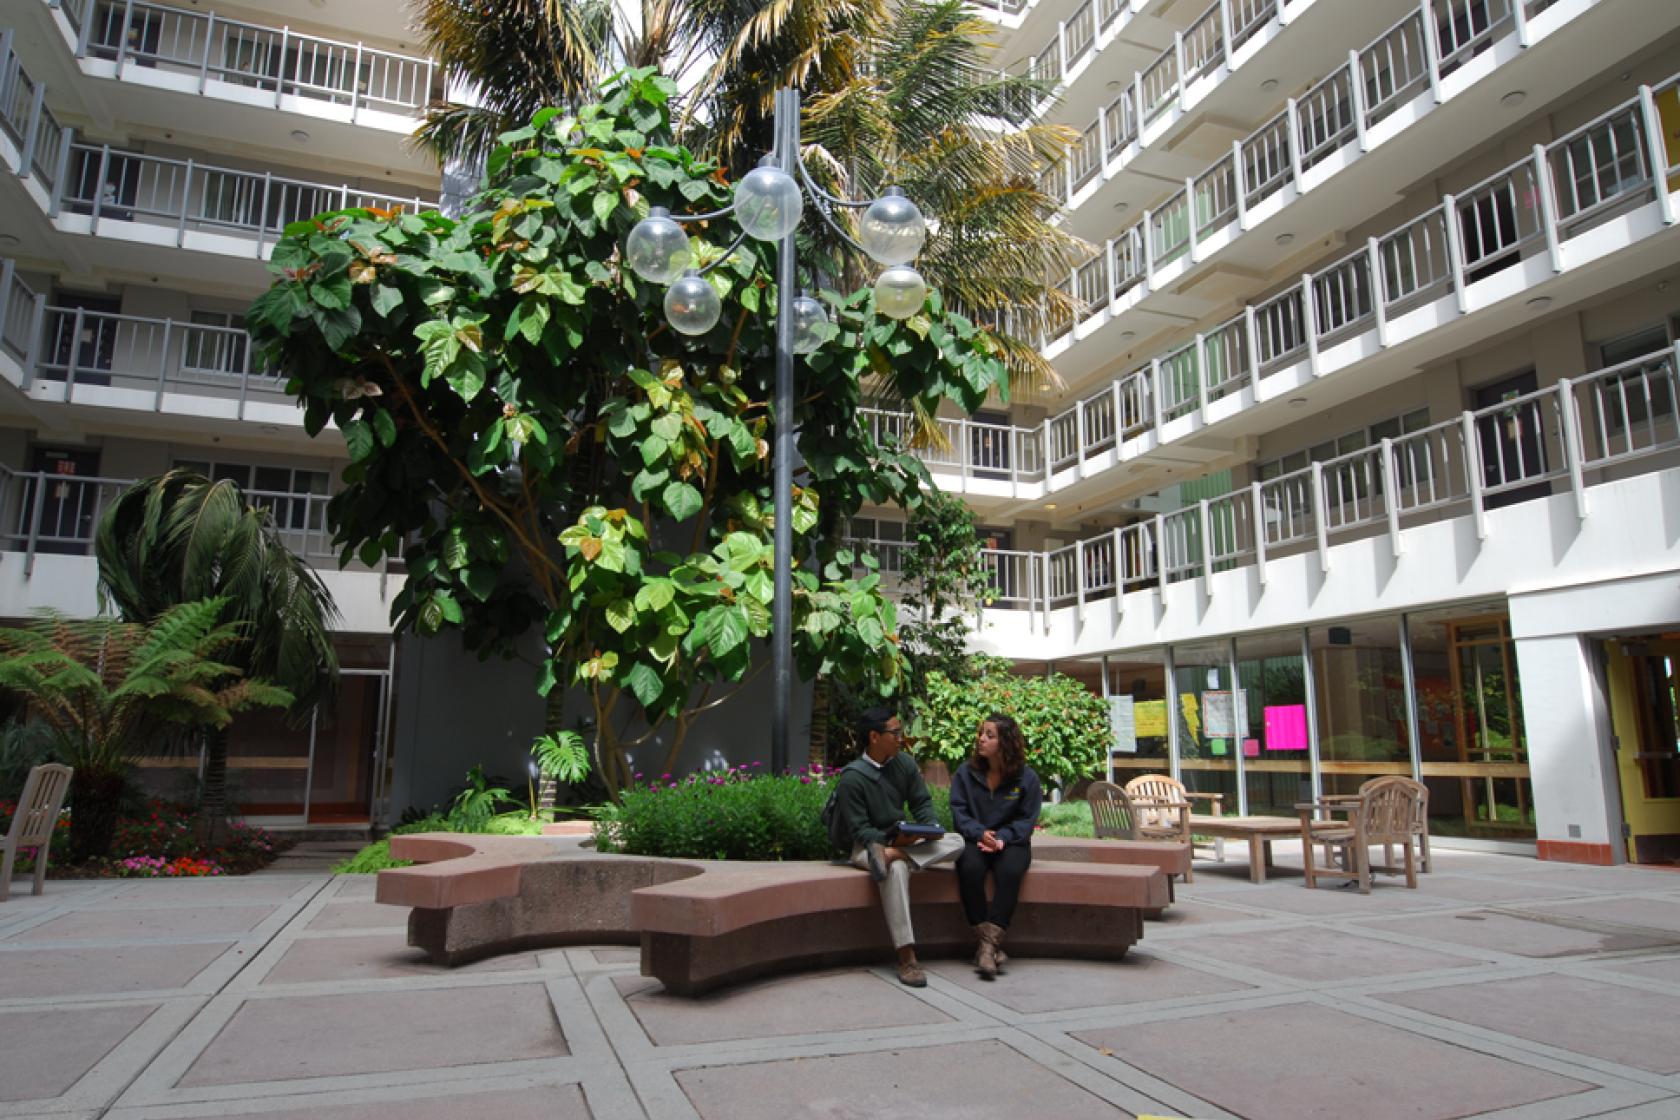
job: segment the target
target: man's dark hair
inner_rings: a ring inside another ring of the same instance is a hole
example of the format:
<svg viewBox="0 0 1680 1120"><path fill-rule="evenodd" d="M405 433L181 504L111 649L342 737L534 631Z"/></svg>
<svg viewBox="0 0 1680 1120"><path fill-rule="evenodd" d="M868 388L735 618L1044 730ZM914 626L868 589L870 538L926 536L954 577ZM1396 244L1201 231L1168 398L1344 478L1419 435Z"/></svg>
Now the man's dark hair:
<svg viewBox="0 0 1680 1120"><path fill-rule="evenodd" d="M861 747L867 747L868 737L871 732L885 733L889 722L898 714L896 707L891 705L877 705L863 711L858 717L856 723L856 731Z"/></svg>

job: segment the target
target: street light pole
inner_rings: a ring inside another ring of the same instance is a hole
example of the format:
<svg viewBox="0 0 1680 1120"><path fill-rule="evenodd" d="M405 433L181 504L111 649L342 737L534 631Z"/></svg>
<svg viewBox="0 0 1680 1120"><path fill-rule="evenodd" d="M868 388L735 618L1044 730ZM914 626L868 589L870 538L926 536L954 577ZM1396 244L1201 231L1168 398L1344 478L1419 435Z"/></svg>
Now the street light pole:
<svg viewBox="0 0 1680 1120"><path fill-rule="evenodd" d="M927 293L924 280L910 265L926 241L926 220L900 187L892 186L871 202L842 199L815 184L802 164L800 146L800 95L788 87L774 94L772 153L736 185L732 204L707 214L673 215L665 207L653 206L626 238L624 260L644 281L668 285L664 302L667 322L679 333L696 338L716 328L722 309L720 297L703 275L730 257L747 236L778 244L776 275L777 314L774 357L773 540L771 773L788 770L792 695L796 686L792 648L793 496L795 429L794 357L817 350L829 321L821 302L797 293L796 231L806 196L837 238L886 267L874 283L874 312L902 322L922 309ZM723 256L697 269L681 223L710 220L734 213L743 234ZM856 241L834 218L831 207L863 210Z"/></svg>
<svg viewBox="0 0 1680 1120"><path fill-rule="evenodd" d="M792 307L796 285L795 233L790 232L780 241L777 268L777 311L774 396L775 441L773 466L774 484L772 643L772 716L770 772L777 775L788 771L791 736L791 698L795 683L792 655L792 482L794 446L794 368ZM774 134L778 166L791 176L796 174L799 155L799 93L793 89L777 90L774 103Z"/></svg>

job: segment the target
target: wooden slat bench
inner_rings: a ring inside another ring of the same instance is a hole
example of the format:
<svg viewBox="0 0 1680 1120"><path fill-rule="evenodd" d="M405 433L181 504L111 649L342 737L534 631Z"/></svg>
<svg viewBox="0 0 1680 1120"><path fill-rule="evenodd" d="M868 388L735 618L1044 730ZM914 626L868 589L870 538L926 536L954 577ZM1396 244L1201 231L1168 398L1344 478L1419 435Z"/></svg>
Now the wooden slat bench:
<svg viewBox="0 0 1680 1120"><path fill-rule="evenodd" d="M376 900L410 908L408 941L440 964L455 965L503 952L575 944L641 944L643 974L656 977L675 993L694 994L753 976L845 961L876 960L889 955L889 941L874 883L855 869L814 862L756 863L675 860L595 854L532 838L450 834L417 834L392 838L393 857L418 861L419 866L379 872ZM1117 959L1141 936L1143 917L1157 914L1171 901L1170 874L1190 855L1183 845L1039 837L1008 946L1011 954ZM974 937L961 916L954 876L946 869L936 869L911 879L919 949L934 955L971 953Z"/></svg>

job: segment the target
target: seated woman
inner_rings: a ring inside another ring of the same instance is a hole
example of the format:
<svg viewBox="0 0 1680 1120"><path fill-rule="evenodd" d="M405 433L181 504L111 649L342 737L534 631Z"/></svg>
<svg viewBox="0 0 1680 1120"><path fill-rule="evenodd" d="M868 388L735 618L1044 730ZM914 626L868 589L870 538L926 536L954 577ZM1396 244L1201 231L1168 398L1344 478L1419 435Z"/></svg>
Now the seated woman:
<svg viewBox="0 0 1680 1120"><path fill-rule="evenodd" d="M979 727L974 755L952 776L950 801L955 827L966 844L956 863L962 905L980 943L975 963L982 979L994 980L1004 959L1000 946L1015 909L1021 882L1031 862L1031 839L1042 805L1042 786L1036 773L1025 764L1025 740L1017 723L1009 716L993 713ZM989 872L994 878L993 896L988 906L984 883Z"/></svg>

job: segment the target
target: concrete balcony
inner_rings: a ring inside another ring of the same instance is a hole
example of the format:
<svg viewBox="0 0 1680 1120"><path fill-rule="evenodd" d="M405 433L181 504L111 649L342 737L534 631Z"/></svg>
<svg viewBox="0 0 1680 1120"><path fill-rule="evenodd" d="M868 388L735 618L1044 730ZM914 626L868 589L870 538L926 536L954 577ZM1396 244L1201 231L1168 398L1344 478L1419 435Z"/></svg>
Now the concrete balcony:
<svg viewBox="0 0 1680 1120"><path fill-rule="evenodd" d="M1054 550L987 552L997 597L976 629L980 647L1018 659L1053 659L1434 604L1606 577L1671 570L1680 564L1680 543L1672 528L1673 493L1680 477L1680 353L1669 348L1449 419L1417 432ZM901 569L902 541L858 541L888 576Z"/></svg>
<svg viewBox="0 0 1680 1120"><path fill-rule="evenodd" d="M1680 143L1670 141L1662 116L1680 114L1680 77L1639 94L1505 169L1287 287L1113 380L1035 428L942 420L951 451L930 456L930 467L941 484L976 499L1036 500L1055 493L1120 496L1158 489L1168 469L1180 476L1228 456L1241 436L1261 434L1280 422L1286 399L1317 406L1352 397L1498 332L1520 326L1546 306L1578 300L1667 265L1680 245L1674 223L1680 212ZM1096 284L1122 279L1112 307L1096 312L1045 353L1056 360L1112 326L1149 280L1127 275L1118 255L1109 255L1117 272L1099 272ZM871 419L885 434L898 421Z"/></svg>
<svg viewBox="0 0 1680 1120"><path fill-rule="evenodd" d="M1414 0L1382 0L1354 6L1319 3L1308 0L1216 0L1185 27L1143 17L1097 25L1084 7L1064 24L1043 51L1019 68L1034 76L1060 82L1057 95L1036 108L1082 131L1081 141L1066 160L1046 171L1040 182L1046 193L1072 207L1064 219L1071 232L1088 239L1103 236L1108 208L1123 204L1135 210L1152 203L1173 183L1199 171L1211 154L1228 147L1255 118L1255 105L1280 105L1288 91L1304 88L1347 56L1347 44L1376 36ZM1123 171L1134 172L1102 192L1106 205L1081 214L1086 187L1099 175L1106 183ZM1447 17L1441 32L1455 52L1471 53L1480 48L1487 31L1462 45L1455 40L1452 20Z"/></svg>
<svg viewBox="0 0 1680 1120"><path fill-rule="evenodd" d="M33 68L93 121L109 120L274 147L296 147L289 133L303 126L312 147L329 159L361 163L382 162L411 171L432 169L428 158L409 150L406 141L441 88L441 76L432 59L368 43L305 34L280 23L282 12L267 13L275 24L228 18L216 12L134 0L48 0L19 13L18 28ZM366 12L343 13L345 24L407 34L400 7L369 4Z"/></svg>
<svg viewBox="0 0 1680 1120"><path fill-rule="evenodd" d="M24 247L51 256L46 240L52 233L99 238L101 258L112 266L153 273L160 267L159 248L247 261L265 261L287 225L325 211L356 207L414 211L436 208L435 196L403 195L284 174L125 151L115 147L82 142L46 106L44 86L22 68L7 33L0 33L0 160L15 177L3 197L33 208L43 220L40 243ZM233 267L212 277L252 287L264 281L261 272ZM176 263L202 277L204 265L185 260ZM20 223L17 235L32 236Z"/></svg>
<svg viewBox="0 0 1680 1120"><path fill-rule="evenodd" d="M248 335L241 329L53 306L17 276L13 261L0 259L0 376L18 388L30 401L43 405L67 405L206 421L233 420L294 429L302 428L302 411L285 391L285 376L256 364Z"/></svg>
<svg viewBox="0 0 1680 1120"><path fill-rule="evenodd" d="M1450 38L1424 7L1393 26L1248 135L1227 141L1219 158L1178 173L1178 188L1162 200L1160 181L1125 174L1131 160L1123 150L1110 160L1094 154L1109 143L1106 126L1088 160L1083 147L1067 164L1076 225L1119 208L1141 217L1102 243L1099 253L1060 282L1085 307L1077 322L1052 324L1045 348L1066 381L1076 386L1138 340L1180 327L1257 288L1316 237L1357 226L1401 199L1393 184L1415 181L1418 167L1440 168L1496 137L1516 119L1498 97L1519 88L1523 103L1557 99L1602 70L1603 58L1590 45L1676 27L1675 15L1643 0L1620 5L1560 0L1519 21L1516 7L1463 40Z"/></svg>
<svg viewBox="0 0 1680 1120"><path fill-rule="evenodd" d="M91 545L100 520L110 502L134 480L55 475L44 472L19 472L0 466L0 617L20 618L46 607L84 618L97 612L97 567ZM325 520L327 495L246 491L246 498L252 505L265 509L287 547L314 566L332 594L341 614L339 630L345 633L390 633L389 606L404 581L401 571L371 570L356 564L340 569Z"/></svg>

